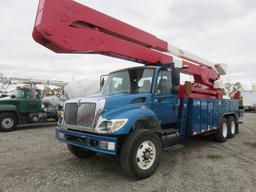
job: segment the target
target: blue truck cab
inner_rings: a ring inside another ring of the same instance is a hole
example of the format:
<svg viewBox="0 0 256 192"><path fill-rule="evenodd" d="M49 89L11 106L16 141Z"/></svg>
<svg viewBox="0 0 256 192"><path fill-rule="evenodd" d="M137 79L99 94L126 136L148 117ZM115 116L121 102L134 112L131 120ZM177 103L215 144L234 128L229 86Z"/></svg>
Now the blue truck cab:
<svg viewBox="0 0 256 192"><path fill-rule="evenodd" d="M56 128L56 138L61 142L66 143L70 152L80 158L85 158L90 157L98 153L113 155L120 157L121 167L126 174L137 179L142 179L148 177L154 173L158 166L161 150L169 147L178 143L180 138L184 138L198 135L213 134L215 138L218 142L223 142L236 135L243 113L239 108L239 101L230 99L184 98L178 96L180 83L179 78L179 70L172 65L167 67L161 66L144 66L124 69L110 73L99 94L84 98L73 99L66 102L64 109L64 116L60 119L58 128Z"/></svg>

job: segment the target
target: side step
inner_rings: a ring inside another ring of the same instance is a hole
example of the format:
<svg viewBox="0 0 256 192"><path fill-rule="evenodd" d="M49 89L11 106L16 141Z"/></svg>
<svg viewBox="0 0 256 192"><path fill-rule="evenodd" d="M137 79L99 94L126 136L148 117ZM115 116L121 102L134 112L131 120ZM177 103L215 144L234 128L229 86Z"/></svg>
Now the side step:
<svg viewBox="0 0 256 192"><path fill-rule="evenodd" d="M170 147L175 145L179 143L180 143L180 137L179 133L177 129L171 128L172 129L168 129L162 130L162 148L165 150L169 149Z"/></svg>
<svg viewBox="0 0 256 192"><path fill-rule="evenodd" d="M163 129L161 133L163 134L161 135L165 135L176 134L178 131L178 129L174 128L171 128L167 129Z"/></svg>

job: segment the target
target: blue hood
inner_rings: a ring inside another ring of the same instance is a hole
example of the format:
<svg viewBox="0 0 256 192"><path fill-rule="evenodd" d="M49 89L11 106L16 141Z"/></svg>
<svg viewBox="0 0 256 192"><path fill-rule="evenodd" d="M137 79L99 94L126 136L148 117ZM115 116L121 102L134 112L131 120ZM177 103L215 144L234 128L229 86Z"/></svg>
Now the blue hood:
<svg viewBox="0 0 256 192"><path fill-rule="evenodd" d="M151 94L147 93L142 93L138 94L122 94L107 96L105 98L105 109L109 110L127 106L127 104L136 105L144 103L147 103L151 101Z"/></svg>
<svg viewBox="0 0 256 192"><path fill-rule="evenodd" d="M105 99L105 109L109 110L121 107L125 107L125 105L130 104L138 104L151 102L151 93L139 93L133 94L127 93L123 93L121 94L109 94L105 95L99 94L87 97L89 99L94 99L98 100Z"/></svg>
<svg viewBox="0 0 256 192"><path fill-rule="evenodd" d="M90 99L94 99L98 100L105 99L105 102L104 113L102 114L103 118L121 118L123 112L132 110L140 108L143 103L147 107L151 101L152 94L150 93L140 93L134 94L126 93L124 94L118 94L104 95L100 94L88 97Z"/></svg>

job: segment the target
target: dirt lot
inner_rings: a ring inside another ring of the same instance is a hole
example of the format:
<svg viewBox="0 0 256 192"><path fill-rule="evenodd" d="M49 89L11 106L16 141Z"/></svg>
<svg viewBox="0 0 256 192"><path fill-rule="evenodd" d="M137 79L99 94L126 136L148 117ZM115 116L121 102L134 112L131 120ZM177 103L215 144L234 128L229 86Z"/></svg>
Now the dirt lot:
<svg viewBox="0 0 256 192"><path fill-rule="evenodd" d="M204 192L209 191L219 192L228 191L256 191L256 114L252 114L245 115L245 124L241 126L240 133L234 138L220 144L210 140L204 139L194 139L188 141L188 145L163 152L160 167L154 175L147 179L140 181L136 181L129 179L122 174L118 159L107 156L99 155L95 158L84 160L80 160L72 156L67 150L65 145L58 142L54 139L54 126L24 127L14 132L6 133L0 133L0 192L11 191L9 192L22 191L26 192L43 191L86 191L90 192L105 191L123 191L181 191L200 191Z"/></svg>

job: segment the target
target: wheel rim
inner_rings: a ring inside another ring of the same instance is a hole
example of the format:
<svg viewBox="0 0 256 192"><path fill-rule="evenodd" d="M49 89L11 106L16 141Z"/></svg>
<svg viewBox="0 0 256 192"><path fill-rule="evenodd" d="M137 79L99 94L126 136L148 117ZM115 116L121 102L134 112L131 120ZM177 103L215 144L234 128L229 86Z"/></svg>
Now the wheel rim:
<svg viewBox="0 0 256 192"><path fill-rule="evenodd" d="M236 127L235 126L235 122L233 120L231 123L231 134L235 134Z"/></svg>
<svg viewBox="0 0 256 192"><path fill-rule="evenodd" d="M2 128L6 129L10 129L14 124L14 120L12 118L8 117L6 118L4 118L1 123Z"/></svg>
<svg viewBox="0 0 256 192"><path fill-rule="evenodd" d="M150 168L153 164L155 160L156 156L156 148L153 142L149 141L143 141L138 148L136 156L136 161L139 168L145 170Z"/></svg>
<svg viewBox="0 0 256 192"><path fill-rule="evenodd" d="M227 123L223 123L222 130L222 134L224 138L226 138L228 133Z"/></svg>

